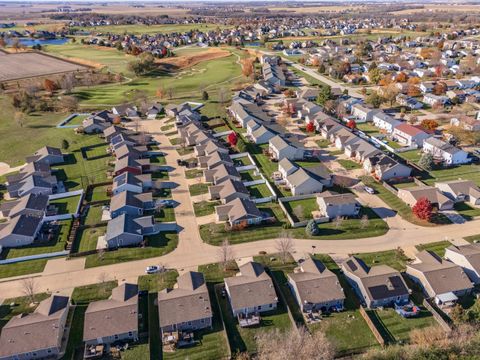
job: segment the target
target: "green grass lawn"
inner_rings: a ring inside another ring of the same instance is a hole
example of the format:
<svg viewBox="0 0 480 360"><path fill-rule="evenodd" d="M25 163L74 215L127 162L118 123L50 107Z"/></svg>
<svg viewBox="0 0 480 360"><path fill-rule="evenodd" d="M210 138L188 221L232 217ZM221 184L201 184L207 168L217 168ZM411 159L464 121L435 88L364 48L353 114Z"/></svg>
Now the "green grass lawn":
<svg viewBox="0 0 480 360"><path fill-rule="evenodd" d="M83 224L88 225L94 225L101 224L102 222L101 217L102 219L102 214L103 210L102 209L102 205L92 205L94 206L89 206L87 213L83 221Z"/></svg>
<svg viewBox="0 0 480 360"><path fill-rule="evenodd" d="M107 192L108 187L110 187L110 185L105 185L101 186L97 186L87 193L85 198L87 202L97 202L101 201L107 203L110 201L110 197Z"/></svg>
<svg viewBox="0 0 480 360"><path fill-rule="evenodd" d="M195 216L199 217L209 215L214 213L215 211L215 206L217 206L221 204L221 202L219 201L200 201L202 202L193 203L194 210L195 214Z"/></svg>
<svg viewBox="0 0 480 360"><path fill-rule="evenodd" d="M82 252L86 251L95 250L97 245L98 237L105 235L106 231L106 225L101 227L91 228L80 228L77 232L75 243L72 250L75 252Z"/></svg>
<svg viewBox="0 0 480 360"><path fill-rule="evenodd" d="M33 312L36 308L38 304L36 305L31 304L31 297L23 296L21 297L5 299L1 305L0 303L0 330L4 327L9 320L14 317L23 314L28 314ZM35 304L49 297L49 294L43 293L39 293L34 295ZM10 304L14 304L14 306L10 306Z"/></svg>
<svg viewBox="0 0 480 360"><path fill-rule="evenodd" d="M152 180L167 180L169 179L169 175L168 171L160 170L161 171L156 171L152 173Z"/></svg>
<svg viewBox="0 0 480 360"><path fill-rule="evenodd" d="M417 150L409 150L411 151L407 151L398 153L399 156L407 160L417 163L420 159L422 154L421 151Z"/></svg>
<svg viewBox="0 0 480 360"><path fill-rule="evenodd" d="M462 165L449 168L439 169L433 170L428 173L433 177L425 180L428 185L433 185L434 182L456 180L460 178L464 180L471 180L475 183L480 186L480 165L474 164L469 164L467 165Z"/></svg>
<svg viewBox="0 0 480 360"><path fill-rule="evenodd" d="M480 242L480 234L476 234L478 235L467 236L463 238L465 240L471 243L475 243Z"/></svg>
<svg viewBox="0 0 480 360"><path fill-rule="evenodd" d="M388 250L379 252L367 253L355 254L355 256L361 259L369 266L383 265L387 265L399 271L404 271L408 258L399 250Z"/></svg>
<svg viewBox="0 0 480 360"><path fill-rule="evenodd" d="M166 161L165 156L161 155L157 155L155 156L151 156L150 159L151 163L155 165L166 165Z"/></svg>
<svg viewBox="0 0 480 360"><path fill-rule="evenodd" d="M187 179L191 179L201 177L203 176L203 170L199 169L190 169L192 170L187 170L185 171L185 175Z"/></svg>
<svg viewBox="0 0 480 360"><path fill-rule="evenodd" d="M81 197L80 195L75 195L77 196L73 196L62 198L57 199L50 201L49 200L49 205L51 205L55 206L57 210L57 214L75 214L77 210Z"/></svg>
<svg viewBox="0 0 480 360"><path fill-rule="evenodd" d="M337 159L336 161L344 168L347 170L361 169L362 167L362 165L354 161L347 159Z"/></svg>
<svg viewBox="0 0 480 360"><path fill-rule="evenodd" d="M182 156L186 155L191 154L194 152L194 148L192 147L180 147L176 149L179 155Z"/></svg>
<svg viewBox="0 0 480 360"><path fill-rule="evenodd" d="M246 156L243 157L236 158L232 161L234 161L234 165L237 167L244 166L252 165L250 159Z"/></svg>
<svg viewBox="0 0 480 360"><path fill-rule="evenodd" d="M113 288L114 288L118 285L116 280L112 281L114 280L90 285L76 287L73 292L71 298L73 304L88 304L89 302L101 300L108 299L111 294Z"/></svg>
<svg viewBox="0 0 480 360"><path fill-rule="evenodd" d="M20 276L30 274L39 273L43 272L47 262L47 259L41 259L37 260L32 260L28 261L9 264L0 265L0 278L4 278L16 276Z"/></svg>
<svg viewBox="0 0 480 360"><path fill-rule="evenodd" d="M330 146L330 142L326 139L323 139L319 140L315 141L315 142L318 146L320 148L328 148Z"/></svg>
<svg viewBox="0 0 480 360"><path fill-rule="evenodd" d="M163 209L158 209L155 213L155 217L154 215L155 220L159 221L160 222L171 222L175 221L175 215L174 208L161 208Z"/></svg>
<svg viewBox="0 0 480 360"><path fill-rule="evenodd" d="M208 193L208 186L209 188L210 184L203 183L200 183L198 184L193 184L189 186L189 191L191 196L195 196Z"/></svg>
<svg viewBox="0 0 480 360"><path fill-rule="evenodd" d="M357 129L369 135L372 135L380 133L380 130L371 123L369 122L365 122L363 123L357 123Z"/></svg>
<svg viewBox="0 0 480 360"><path fill-rule="evenodd" d="M157 292L167 288L172 288L175 284L179 273L175 270L168 270L168 271L161 273L154 274L150 274L139 276L138 281L139 290L142 291L147 290L150 292Z"/></svg>
<svg viewBox="0 0 480 360"><path fill-rule="evenodd" d="M295 222L297 222L312 219L312 211L318 210L318 205L315 197L305 199L289 201L283 203L287 211Z"/></svg>
<svg viewBox="0 0 480 360"><path fill-rule="evenodd" d="M273 194L265 183L246 187L253 198L263 198L272 196Z"/></svg>
<svg viewBox="0 0 480 360"><path fill-rule="evenodd" d="M116 263L125 262L161 256L174 250L178 243L178 233L161 233L154 236L150 236L146 238L147 245L144 247L137 247L121 248L117 250L109 251L105 252L101 258L98 254L88 255L86 258L86 268L113 264Z"/></svg>
<svg viewBox="0 0 480 360"><path fill-rule="evenodd" d="M480 208L473 207L468 204L464 202L459 202L461 203L455 203L454 208L455 210L467 220L471 220L476 217L480 215Z"/></svg>
<svg viewBox="0 0 480 360"><path fill-rule="evenodd" d="M442 258L445 254L445 249L450 246L453 245L448 241L438 241L440 242L436 242L427 244L423 244L417 245L415 246L418 251L428 250L433 252Z"/></svg>
<svg viewBox="0 0 480 360"><path fill-rule="evenodd" d="M219 25L212 23L204 23L200 24L160 24L148 25L140 24L116 25L81 27L72 27L77 30L106 33L110 33L122 35L126 33L136 35L161 33L166 34L177 32L182 33L194 30L207 31L214 30L218 28L223 28L226 26ZM195 51L197 48L192 48L174 50L178 55L187 54Z"/></svg>
<svg viewBox="0 0 480 360"><path fill-rule="evenodd" d="M249 171L244 171L240 172L241 179L243 182L247 182L261 179L261 176L257 175L255 175L255 171L253 170L247 170Z"/></svg>

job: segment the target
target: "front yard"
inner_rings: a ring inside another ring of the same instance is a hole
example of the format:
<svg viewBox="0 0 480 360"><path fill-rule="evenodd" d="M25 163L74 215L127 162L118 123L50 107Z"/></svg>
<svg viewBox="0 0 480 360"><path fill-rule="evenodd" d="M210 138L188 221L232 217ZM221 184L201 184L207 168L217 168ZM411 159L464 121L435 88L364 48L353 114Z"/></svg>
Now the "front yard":
<svg viewBox="0 0 480 360"><path fill-rule="evenodd" d="M349 170L361 169L362 167L362 165L354 161L347 159L338 159L336 160L344 169Z"/></svg>
<svg viewBox="0 0 480 360"><path fill-rule="evenodd" d="M57 215L64 214L75 214L79 205L79 203L81 199L81 195L74 195L76 196L71 196L57 199L49 201L50 206L54 205L57 210Z"/></svg>
<svg viewBox="0 0 480 360"><path fill-rule="evenodd" d="M194 184L189 186L189 191L191 196L195 196L205 194L209 193L208 192L208 188L210 185L211 184L201 183L197 183L199 184Z"/></svg>
<svg viewBox="0 0 480 360"><path fill-rule="evenodd" d="M428 250L433 252L442 258L445 254L445 249L450 246L453 245L448 241L438 241L440 242L436 242L427 244L423 244L417 245L415 246L418 251Z"/></svg>
<svg viewBox="0 0 480 360"><path fill-rule="evenodd" d="M221 205L221 201L200 201L202 202L193 203L194 210L195 214L195 216L199 217L209 215L214 213L215 211L215 206L217 206Z"/></svg>
<svg viewBox="0 0 480 360"><path fill-rule="evenodd" d="M399 271L404 271L408 259L401 250L395 249L397 250L390 250L378 252L368 253L355 254L355 256L359 258L365 262L369 266L383 265L387 265Z"/></svg>

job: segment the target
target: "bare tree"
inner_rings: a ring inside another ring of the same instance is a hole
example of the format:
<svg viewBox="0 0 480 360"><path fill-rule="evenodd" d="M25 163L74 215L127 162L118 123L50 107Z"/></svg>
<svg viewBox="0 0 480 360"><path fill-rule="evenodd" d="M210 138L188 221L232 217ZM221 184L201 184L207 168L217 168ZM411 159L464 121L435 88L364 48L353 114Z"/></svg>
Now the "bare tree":
<svg viewBox="0 0 480 360"><path fill-rule="evenodd" d="M15 122L19 127L23 127L25 120L25 114L22 112L21 111L17 111L16 113L15 111L14 118Z"/></svg>
<svg viewBox="0 0 480 360"><path fill-rule="evenodd" d="M289 360L330 360L334 358L334 348L322 331L315 331L312 335L302 326L298 331L292 328L288 331L281 331L278 329L262 332L256 336L257 352L257 356L258 360L274 360L278 359Z"/></svg>
<svg viewBox="0 0 480 360"><path fill-rule="evenodd" d="M29 299L31 304L35 302L35 292L36 286L35 279L32 277L24 279L21 282L22 291Z"/></svg>
<svg viewBox="0 0 480 360"><path fill-rule="evenodd" d="M101 262L102 261L103 261L105 253L105 249L101 248L100 250L99 248L97 252L98 258Z"/></svg>
<svg viewBox="0 0 480 360"><path fill-rule="evenodd" d="M108 274L105 272L101 272L98 276L98 280L100 283L104 283L108 281Z"/></svg>
<svg viewBox="0 0 480 360"><path fill-rule="evenodd" d="M170 87L166 90L169 100L172 100L174 96L174 89L171 87Z"/></svg>
<svg viewBox="0 0 480 360"><path fill-rule="evenodd" d="M227 269L229 262L233 260L234 259L233 250L228 240L226 238L222 243L219 249L219 261L222 266L224 271Z"/></svg>
<svg viewBox="0 0 480 360"><path fill-rule="evenodd" d="M339 229L342 225L344 220L343 217L339 216L337 216L334 220L335 229Z"/></svg>
<svg viewBox="0 0 480 360"><path fill-rule="evenodd" d="M369 219L368 214L367 216L366 214L362 216L360 222L360 227L363 229L367 228L369 224Z"/></svg>
<svg viewBox="0 0 480 360"><path fill-rule="evenodd" d="M276 249L279 254L280 257L283 264L285 264L287 261L291 252L293 252L294 249L293 242L290 236L287 232L282 232L281 236L276 242Z"/></svg>

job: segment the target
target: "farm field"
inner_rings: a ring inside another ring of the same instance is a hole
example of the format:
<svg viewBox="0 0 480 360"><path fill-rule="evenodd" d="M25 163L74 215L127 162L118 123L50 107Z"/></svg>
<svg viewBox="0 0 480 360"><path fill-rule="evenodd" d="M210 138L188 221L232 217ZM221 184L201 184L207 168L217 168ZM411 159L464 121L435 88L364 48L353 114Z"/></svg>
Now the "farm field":
<svg viewBox="0 0 480 360"><path fill-rule="evenodd" d="M141 24L129 25L110 25L106 26L73 28L75 30L89 31L97 33L104 33L125 34L125 33L138 35L141 34L149 34L162 33L167 34L175 32L179 32L181 33L194 30L207 31L214 30L218 28L226 28L223 26L211 23L199 23L197 24L171 24L145 25Z"/></svg>

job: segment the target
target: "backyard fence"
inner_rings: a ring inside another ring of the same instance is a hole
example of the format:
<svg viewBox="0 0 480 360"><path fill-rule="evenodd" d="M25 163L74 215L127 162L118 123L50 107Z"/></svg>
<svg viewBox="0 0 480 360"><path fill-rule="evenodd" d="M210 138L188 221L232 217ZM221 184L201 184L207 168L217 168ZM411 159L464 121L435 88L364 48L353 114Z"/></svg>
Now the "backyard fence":
<svg viewBox="0 0 480 360"><path fill-rule="evenodd" d="M280 207L286 216L287 219L294 228L306 226L309 220L299 221L295 222L285 206L283 202L286 202L298 200L302 200L312 198L316 198L316 194L304 194L306 195L301 195L278 198L278 202ZM329 217L323 217L314 219L316 223L324 223L330 221Z"/></svg>
<svg viewBox="0 0 480 360"><path fill-rule="evenodd" d="M69 251L65 250L63 251L48 253L39 254L27 256L12 258L10 259L0 260L0 265L3 265L17 263L32 260L44 259L68 255Z"/></svg>
<svg viewBox="0 0 480 360"><path fill-rule="evenodd" d="M451 325L442 317L439 311L435 307L431 305L427 299L423 299L423 306L432 313L432 314L434 318L442 328L445 332L449 333L453 330L452 329Z"/></svg>
<svg viewBox="0 0 480 360"><path fill-rule="evenodd" d="M360 306L359 311L361 315L364 319L372 332L377 341L382 347L385 346L385 341L383 337L375 325L372 320L363 306Z"/></svg>

